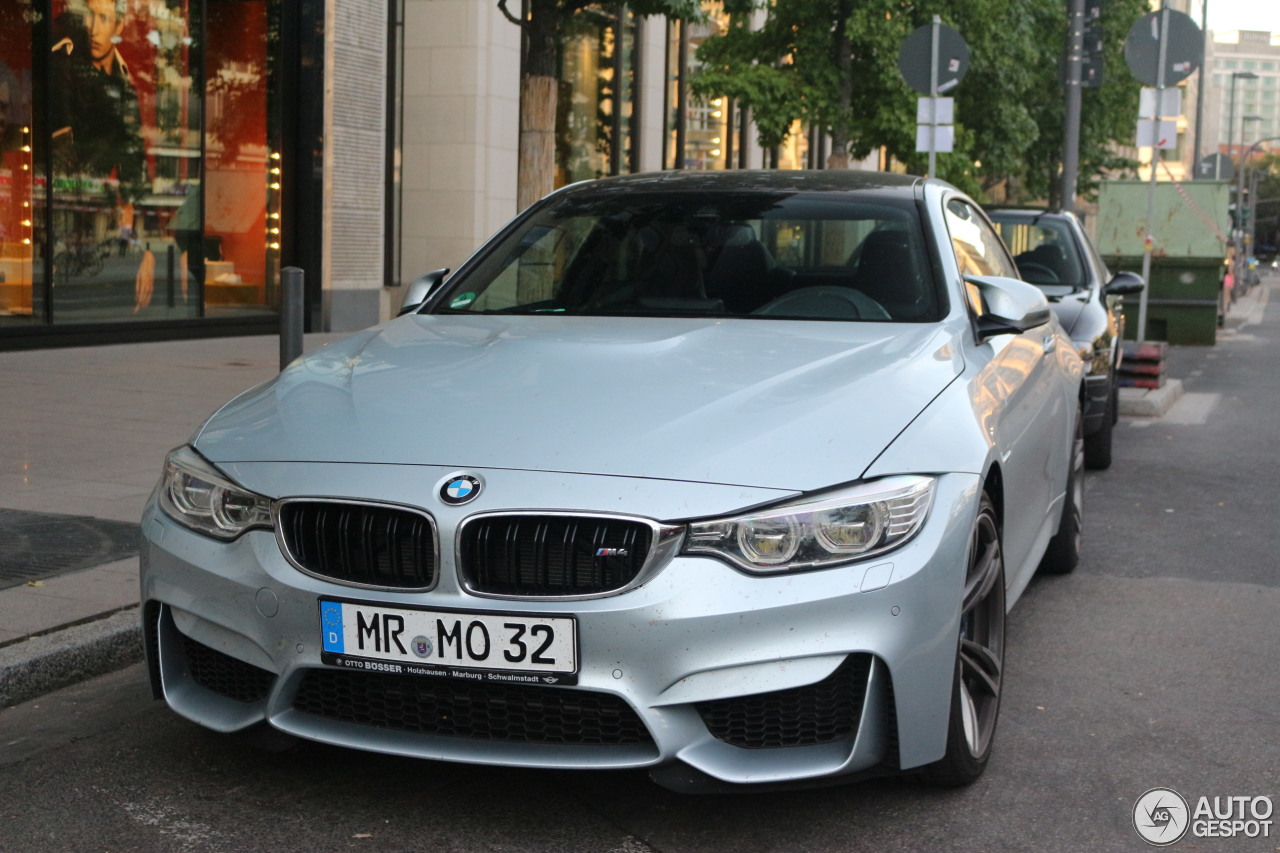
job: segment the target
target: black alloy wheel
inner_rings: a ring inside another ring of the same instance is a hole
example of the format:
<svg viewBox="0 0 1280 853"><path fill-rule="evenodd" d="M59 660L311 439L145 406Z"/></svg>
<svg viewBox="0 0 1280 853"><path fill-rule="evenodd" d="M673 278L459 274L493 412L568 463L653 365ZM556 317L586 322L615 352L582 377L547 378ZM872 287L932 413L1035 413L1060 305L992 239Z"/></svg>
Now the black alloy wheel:
<svg viewBox="0 0 1280 853"><path fill-rule="evenodd" d="M1005 586L1002 548L998 521L991 499L984 492L972 535L961 610L957 657L946 753L942 759L924 768L921 775L926 783L942 786L961 786L974 782L984 771L992 748L1001 699L1005 642Z"/></svg>

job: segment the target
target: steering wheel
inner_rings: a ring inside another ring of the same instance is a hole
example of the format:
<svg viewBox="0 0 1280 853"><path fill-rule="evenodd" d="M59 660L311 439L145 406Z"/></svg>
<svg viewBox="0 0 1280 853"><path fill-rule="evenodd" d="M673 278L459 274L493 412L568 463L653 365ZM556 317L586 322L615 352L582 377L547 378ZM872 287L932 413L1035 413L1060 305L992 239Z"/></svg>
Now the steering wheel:
<svg viewBox="0 0 1280 853"><path fill-rule="evenodd" d="M753 315L796 317L818 319L891 320L890 315L882 305L862 292L848 287L822 285L801 288L778 297L753 311Z"/></svg>
<svg viewBox="0 0 1280 853"><path fill-rule="evenodd" d="M1047 266L1033 262L1023 262L1017 264L1018 269L1023 278L1030 283L1043 285L1054 284L1059 284L1060 280L1057 274Z"/></svg>

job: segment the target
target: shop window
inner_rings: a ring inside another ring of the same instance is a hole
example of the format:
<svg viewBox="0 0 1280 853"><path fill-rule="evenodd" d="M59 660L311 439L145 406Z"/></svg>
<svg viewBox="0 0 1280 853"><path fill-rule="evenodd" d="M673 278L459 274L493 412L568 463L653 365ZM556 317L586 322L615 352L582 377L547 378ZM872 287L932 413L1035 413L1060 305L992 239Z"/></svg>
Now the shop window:
<svg viewBox="0 0 1280 853"><path fill-rule="evenodd" d="M37 307L33 300L33 283L40 274L34 250L39 219L35 205L35 188L44 184L43 174L38 174L33 150L32 105L33 79L32 43L34 18L27 7L18 3L0 2L0 326L31 323Z"/></svg>
<svg viewBox="0 0 1280 853"><path fill-rule="evenodd" d="M210 0L208 4L205 157L203 245L203 277L206 309L209 315L259 310L272 307L279 297L275 284L279 272L280 194L283 167L279 144L273 146L272 119L280 106L271 102L271 55L268 48L279 32L273 6L264 0Z"/></svg>
<svg viewBox="0 0 1280 853"><path fill-rule="evenodd" d="M199 22L189 17L192 9L126 0L56 0L51 5L48 105L52 182L49 242L41 247L52 259L52 319L56 322L92 322L124 319L198 316L200 293L180 270L170 228L189 191L197 198L201 152L199 133L201 98L192 94L200 63Z"/></svg>
<svg viewBox="0 0 1280 853"><path fill-rule="evenodd" d="M589 6L572 17L561 55L560 85L557 102L556 137L556 186L562 186L576 181L623 173L631 170L635 100L636 22L631 15L614 7Z"/></svg>
<svg viewBox="0 0 1280 853"><path fill-rule="evenodd" d="M0 174L0 322L85 323L177 319L275 310L278 269L280 192L279 99L272 96L273 57L279 46L281 0L5 0L0 5L0 108L4 154Z"/></svg>

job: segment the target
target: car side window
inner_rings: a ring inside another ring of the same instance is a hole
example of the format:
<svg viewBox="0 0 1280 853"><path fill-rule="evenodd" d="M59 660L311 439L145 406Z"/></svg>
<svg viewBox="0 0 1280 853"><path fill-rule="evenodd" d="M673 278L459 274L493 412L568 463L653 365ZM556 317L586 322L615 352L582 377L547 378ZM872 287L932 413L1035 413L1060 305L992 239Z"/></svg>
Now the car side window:
<svg viewBox="0 0 1280 853"><path fill-rule="evenodd" d="M960 198L953 198L945 204L945 217L951 243L959 269L963 275L996 276L1019 278L1017 269L1001 241L994 231L972 205Z"/></svg>

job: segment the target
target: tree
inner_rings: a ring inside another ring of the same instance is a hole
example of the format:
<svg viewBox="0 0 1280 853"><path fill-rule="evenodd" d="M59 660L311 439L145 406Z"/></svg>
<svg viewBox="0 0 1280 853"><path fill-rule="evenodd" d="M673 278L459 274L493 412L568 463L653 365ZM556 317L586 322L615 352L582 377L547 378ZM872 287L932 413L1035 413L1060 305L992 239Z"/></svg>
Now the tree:
<svg viewBox="0 0 1280 853"><path fill-rule="evenodd" d="M1116 144L1133 144L1138 113L1139 82L1131 75L1124 58L1124 41L1132 24L1150 9L1145 0L1107 0L1102 6L1103 51L1104 67L1101 87L1083 89L1077 193L1086 198L1095 198L1099 181L1110 172L1137 168L1137 163L1116 154ZM1029 102L1039 133L1034 143L1025 151L1026 163L1022 181L1014 194L1026 199L1047 199L1052 208L1062 204L1060 180L1065 129L1063 103L1065 96L1057 64L1038 67ZM1066 10L1061 0L1036 0L1035 40L1064 48L1067 23Z"/></svg>
<svg viewBox="0 0 1280 853"><path fill-rule="evenodd" d="M913 171L924 172L927 156L915 153L915 93L902 78L897 66L901 44L916 27L929 23L935 13L963 34L973 53L969 76L956 93L959 114L955 154L939 157L940 176L975 189L973 161L991 162L997 170L1012 169L1036 132L1022 97L1036 57L1026 1L1012 4L999 0L936 0L914 3L899 0L741 0L724 6L735 13L729 31L706 41L698 54L704 66L693 86L704 95L729 94L753 110L763 147L779 143L797 118L820 128L833 138L829 167L846 168L849 154L860 158L881 147ZM753 30L747 22L751 14L764 15L761 25Z"/></svg>
<svg viewBox="0 0 1280 853"><path fill-rule="evenodd" d="M730 0L723 5L731 21L727 30L706 40L697 54L702 66L691 81L694 94L704 97L725 96L734 98L740 107L751 110L761 147L769 149L782 144L796 119L828 129L833 138L831 167L847 167L847 138L851 120L853 69L847 27L854 0L735 0ZM766 11L760 26L753 26L758 8Z"/></svg>
<svg viewBox="0 0 1280 853"><path fill-rule="evenodd" d="M955 90L956 128L954 151L936 158L939 176L981 197L1003 184L1019 195L1057 200L1062 157L1065 94L1058 75L1066 40L1067 14L1065 0L726 0L724 8L732 13L729 30L707 40L697 54L704 65L693 85L702 96L727 95L753 110L762 147L780 144L796 119L820 128L832 137L831 168L847 166L847 154L860 159L880 147L913 173L927 170L927 154L915 152L916 94L904 81L897 65L901 44L913 30L930 22L935 14L961 34L972 50L968 74ZM1102 173L1132 164L1116 155L1114 142L1131 142L1139 89L1123 61L1123 41L1130 25L1145 12L1144 0L1110 0L1102 5L1106 70L1103 87L1085 91L1081 133L1080 192L1091 195Z"/></svg>
<svg viewBox="0 0 1280 853"><path fill-rule="evenodd" d="M562 36L570 20L587 7L597 5L588 0L527 0L525 15L521 18L509 10L509 0L498 0L498 8L510 21L522 29L524 44L521 74L519 152L517 204L521 211L554 188L555 135ZM629 0L623 3L603 4L628 9L639 16L664 15L674 18L697 18L702 14L698 0Z"/></svg>
<svg viewBox="0 0 1280 853"><path fill-rule="evenodd" d="M1254 230L1256 237L1255 252L1260 255L1274 255L1280 243L1280 153L1273 151L1253 161L1250 168L1257 173L1256 193L1251 205L1255 213Z"/></svg>

